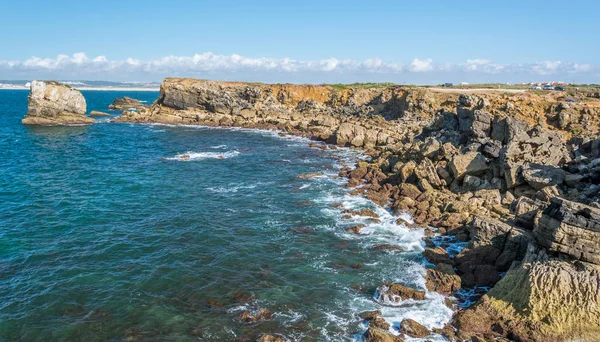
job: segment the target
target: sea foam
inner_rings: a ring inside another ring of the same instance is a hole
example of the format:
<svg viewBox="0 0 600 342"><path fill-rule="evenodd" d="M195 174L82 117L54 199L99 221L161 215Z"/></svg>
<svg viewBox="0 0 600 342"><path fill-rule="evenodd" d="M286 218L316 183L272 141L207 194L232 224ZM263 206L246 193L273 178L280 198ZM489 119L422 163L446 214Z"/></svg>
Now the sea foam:
<svg viewBox="0 0 600 342"><path fill-rule="evenodd" d="M221 153L222 152L188 152L180 154L175 155L174 157L169 157L163 159L167 160L186 161L190 161L208 159L224 159L234 157L240 154L240 152L233 150L235 151L229 151Z"/></svg>

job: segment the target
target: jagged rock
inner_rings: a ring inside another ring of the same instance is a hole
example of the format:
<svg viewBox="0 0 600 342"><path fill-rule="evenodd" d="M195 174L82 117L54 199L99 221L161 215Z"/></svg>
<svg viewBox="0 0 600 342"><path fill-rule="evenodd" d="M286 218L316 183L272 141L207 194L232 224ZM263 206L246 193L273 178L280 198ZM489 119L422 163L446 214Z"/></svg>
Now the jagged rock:
<svg viewBox="0 0 600 342"><path fill-rule="evenodd" d="M552 198L549 205L544 211L537 226L534 230L534 235L539 244L554 252L564 253L578 260L582 260L596 264L600 264L600 210L592 207L558 198Z"/></svg>
<svg viewBox="0 0 600 342"><path fill-rule="evenodd" d="M442 187L444 183L443 184L439 177L435 167L431 160L425 157L418 166L414 169L414 173L418 180L424 180L433 187L438 189Z"/></svg>
<svg viewBox="0 0 600 342"><path fill-rule="evenodd" d="M425 300L425 292L409 288L400 284L390 283L386 283L377 288L377 296L379 301L383 302L387 302L398 303L404 300L410 299L415 300Z"/></svg>
<svg viewBox="0 0 600 342"><path fill-rule="evenodd" d="M372 311L366 311L359 314L359 317L364 320L372 320L382 315L382 314L381 310L374 310Z"/></svg>
<svg viewBox="0 0 600 342"><path fill-rule="evenodd" d="M533 199L527 197L521 196L512 204L512 211L515 216L517 224L528 229L533 229L535 225L535 218L539 211L544 209L545 205L542 203Z"/></svg>
<svg viewBox="0 0 600 342"><path fill-rule="evenodd" d="M113 110L126 110L130 108L140 109L145 108L145 105L143 104L138 100L130 97L125 96L122 98L118 98L114 100L112 104L109 105L108 109Z"/></svg>
<svg viewBox="0 0 600 342"><path fill-rule="evenodd" d="M561 193L557 185L552 185L554 186L547 186L538 191L535 195L535 199L536 199L545 203L549 202L551 198L558 197L562 194Z"/></svg>
<svg viewBox="0 0 600 342"><path fill-rule="evenodd" d="M498 272L506 271L514 261L522 260L526 253L528 244L533 240L532 236L525 231L494 219L479 216L475 216L468 227L471 238L470 245L454 258L458 273L461 277L464 286L491 286L499 279Z"/></svg>
<svg viewBox="0 0 600 342"><path fill-rule="evenodd" d="M399 178L401 182L405 183L411 181L414 176L416 167L417 166L416 162L415 162L411 160L403 165L400 169L398 173Z"/></svg>
<svg viewBox="0 0 600 342"><path fill-rule="evenodd" d="M474 192L474 196L478 198L480 198L484 200L484 205L490 207L494 206L495 205L499 205L501 202L501 195L499 190L497 189L482 189Z"/></svg>
<svg viewBox="0 0 600 342"><path fill-rule="evenodd" d="M430 335L429 330L424 326L414 320L410 319L404 319L400 324L400 329L401 333L405 334L411 337L418 338L422 338Z"/></svg>
<svg viewBox="0 0 600 342"><path fill-rule="evenodd" d="M336 143L341 146L346 146L346 145L358 147L363 146L365 139L366 130L363 126L356 125L349 123L342 123L339 127L336 133Z"/></svg>
<svg viewBox="0 0 600 342"><path fill-rule="evenodd" d="M545 187L555 185L562 184L564 180L565 176L565 172L561 169L553 166L547 165L543 165L531 163L526 163L522 168L522 173L523 177L527 183L535 189L540 190Z"/></svg>
<svg viewBox="0 0 600 342"><path fill-rule="evenodd" d="M442 329L433 328L432 331L437 334L439 334L445 337L451 341L456 341L456 337L455 328L451 326L453 325L447 324L446 323Z"/></svg>
<svg viewBox="0 0 600 342"><path fill-rule="evenodd" d="M407 183L403 183L400 187L400 194L411 199L416 200L422 193L415 185Z"/></svg>
<svg viewBox="0 0 600 342"><path fill-rule="evenodd" d="M452 262L447 251L441 247L438 247L434 248L427 248L423 251L423 255L427 261L435 265L436 264L441 263L452 264Z"/></svg>
<svg viewBox="0 0 600 342"><path fill-rule="evenodd" d="M434 269L427 269L426 278L426 286L429 291L434 291L444 295L449 295L455 292L460 289L461 285L461 278L456 273L453 269L451 265L446 263L438 263Z"/></svg>
<svg viewBox="0 0 600 342"><path fill-rule="evenodd" d="M49 81L32 81L29 96L28 111L21 123L26 124L54 125L67 124L86 124L93 123L95 120L86 116L86 102L82 94L77 90L61 83Z"/></svg>
<svg viewBox="0 0 600 342"><path fill-rule="evenodd" d="M468 153L454 156L450 162L449 166L453 176L457 179L463 179L465 175L475 175L479 174L488 170L487 162L484 156L479 153L475 152L470 152Z"/></svg>
<svg viewBox="0 0 600 342"><path fill-rule="evenodd" d="M386 322L384 318L380 317L375 317L375 318L369 321L369 326L372 327L380 329L386 331L388 331L390 327L390 324Z"/></svg>
<svg viewBox="0 0 600 342"><path fill-rule="evenodd" d="M430 138L426 140L421 149L421 154L426 158L433 158L437 156L439 151L441 147L441 143L436 139Z"/></svg>
<svg viewBox="0 0 600 342"><path fill-rule="evenodd" d="M405 340L399 336L394 335L386 331L373 327L369 327L362 337L365 342L402 342Z"/></svg>
<svg viewBox="0 0 600 342"><path fill-rule="evenodd" d="M494 140L490 142L487 142L483 147L482 152L486 157L493 158L498 158L500 155L502 147L502 143L500 141Z"/></svg>

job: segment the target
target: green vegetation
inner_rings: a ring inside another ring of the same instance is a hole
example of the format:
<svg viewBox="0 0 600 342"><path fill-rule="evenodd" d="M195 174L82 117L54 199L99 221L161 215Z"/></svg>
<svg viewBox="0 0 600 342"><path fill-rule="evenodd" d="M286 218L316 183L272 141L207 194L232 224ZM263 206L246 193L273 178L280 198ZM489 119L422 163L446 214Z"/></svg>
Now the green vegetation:
<svg viewBox="0 0 600 342"><path fill-rule="evenodd" d="M391 87L398 86L397 84L390 82L385 82L383 83L363 83L341 84L320 84L323 86L329 86L334 88L338 90L357 89L355 88L366 89L374 89L387 88Z"/></svg>

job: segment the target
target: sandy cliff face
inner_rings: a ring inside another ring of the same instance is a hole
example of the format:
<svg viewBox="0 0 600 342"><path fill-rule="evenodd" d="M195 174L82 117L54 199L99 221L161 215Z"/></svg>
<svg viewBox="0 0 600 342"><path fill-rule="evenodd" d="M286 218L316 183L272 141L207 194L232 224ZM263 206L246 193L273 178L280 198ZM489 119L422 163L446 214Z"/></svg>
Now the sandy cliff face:
<svg viewBox="0 0 600 342"><path fill-rule="evenodd" d="M32 81L29 97L28 111L26 117L21 121L25 124L40 124L44 125L67 124L84 124L91 123L95 120L86 116L86 102L82 94L77 90L57 82L43 81Z"/></svg>
<svg viewBox="0 0 600 342"><path fill-rule="evenodd" d="M600 202L600 143L598 128L600 101L566 102L564 94L554 93L539 95L531 93L504 94L492 92L473 95L436 92L425 88L341 89L325 86L271 85L169 78L163 82L159 99L149 108L136 113L125 113L116 121L273 128L341 145L365 148L373 159L342 171L349 179L349 186L358 187L353 191L395 211L410 213L418 225L427 226L428 233L460 241L469 241L468 247L453 257L428 239L425 255L436 267L427 271L426 281L430 289L449 295L459 287L489 286L493 289L474 306L458 314L454 323L461 339L489 340L502 337L520 341L562 341L566 339L600 340L600 298L598 294L598 226ZM454 333L452 328L439 332L453 340Z"/></svg>

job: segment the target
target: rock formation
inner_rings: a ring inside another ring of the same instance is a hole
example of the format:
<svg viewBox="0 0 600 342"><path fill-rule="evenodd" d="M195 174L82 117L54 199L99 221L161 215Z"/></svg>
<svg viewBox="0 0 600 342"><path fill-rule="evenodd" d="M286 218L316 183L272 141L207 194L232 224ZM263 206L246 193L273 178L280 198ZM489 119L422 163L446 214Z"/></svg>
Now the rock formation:
<svg viewBox="0 0 600 342"><path fill-rule="evenodd" d="M22 122L26 124L54 125L67 124L86 124L93 123L94 119L90 118L85 115L86 111L86 102L82 94L77 90L66 85L51 81L32 81L29 95L28 112Z"/></svg>
<svg viewBox="0 0 600 342"><path fill-rule="evenodd" d="M152 106L137 113L126 112L116 121L229 126L277 129L338 145L364 148L372 160L359 162L354 169L347 167L339 173L347 178L353 194L361 194L378 204L390 206L396 213L410 213L416 223L398 222L414 229L425 227L427 249L423 255L431 264L425 278L427 290L452 295L460 287L486 286L492 289L474 305L458 312L453 323L460 339L489 340L504 338L520 341L600 340L599 247L600 227L600 140L598 136L600 101L593 99L567 105L559 95L481 93L477 95L438 93L424 88L396 87L381 89L338 89L327 86L271 85L169 78L163 82L159 98ZM387 282L377 289L378 301L394 303L405 300L422 301L427 293ZM385 325L374 315L368 319L371 325L363 337L370 341L403 340L385 331ZM435 235L469 244L459 253L445 252L446 243L437 244L430 238ZM415 322L406 321L402 328L407 336L420 336L428 333ZM455 332L451 327L432 330L453 339ZM361 233L357 225L352 231Z"/></svg>
<svg viewBox="0 0 600 342"><path fill-rule="evenodd" d="M122 98L118 98L114 100L112 104L109 105L108 109L113 110L126 110L130 108L141 109L147 107L138 100L130 97L125 96Z"/></svg>

